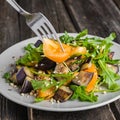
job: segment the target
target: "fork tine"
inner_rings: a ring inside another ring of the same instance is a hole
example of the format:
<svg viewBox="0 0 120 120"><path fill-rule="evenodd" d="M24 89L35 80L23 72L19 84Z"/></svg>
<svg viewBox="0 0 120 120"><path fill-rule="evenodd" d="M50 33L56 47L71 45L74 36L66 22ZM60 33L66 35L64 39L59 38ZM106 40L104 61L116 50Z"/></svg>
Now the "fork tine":
<svg viewBox="0 0 120 120"><path fill-rule="evenodd" d="M47 18L44 23L49 31L50 31L50 34L54 34L55 36L54 37L57 41L58 37L55 35L57 34L53 27L49 21L47 21Z"/></svg>
<svg viewBox="0 0 120 120"><path fill-rule="evenodd" d="M40 39L41 41L43 39L41 34L40 33L38 29L31 28L34 32Z"/></svg>
<svg viewBox="0 0 120 120"><path fill-rule="evenodd" d="M46 33L43 27L44 26L40 26L38 30L41 34L42 32L42 36L45 37L46 37Z"/></svg>
<svg viewBox="0 0 120 120"><path fill-rule="evenodd" d="M56 36L52 33L51 35L53 39L57 39Z"/></svg>
<svg viewBox="0 0 120 120"><path fill-rule="evenodd" d="M48 28L52 33L50 33L54 35L54 39L58 41L63 52L65 52L65 51L59 38L57 35L57 34L54 28L47 18L43 15L45 17L43 17L45 21L46 25Z"/></svg>
<svg viewBox="0 0 120 120"><path fill-rule="evenodd" d="M44 33L45 34L47 35L44 35L48 38L53 38L52 35L51 30L50 32L44 23L43 24L41 27L43 29Z"/></svg>
<svg viewBox="0 0 120 120"><path fill-rule="evenodd" d="M52 33L50 29L48 27L46 23L44 21L43 27L47 33L48 34L50 35Z"/></svg>

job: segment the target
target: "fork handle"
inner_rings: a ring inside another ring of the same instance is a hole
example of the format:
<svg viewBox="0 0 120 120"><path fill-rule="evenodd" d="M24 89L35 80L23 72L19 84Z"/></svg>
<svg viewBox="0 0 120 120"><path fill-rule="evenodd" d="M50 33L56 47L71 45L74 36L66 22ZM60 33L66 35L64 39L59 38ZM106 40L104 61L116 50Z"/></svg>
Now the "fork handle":
<svg viewBox="0 0 120 120"><path fill-rule="evenodd" d="M22 15L24 16L27 15L32 15L30 13L26 11L22 8L21 9L20 4L19 6L15 0L6 0L14 9Z"/></svg>

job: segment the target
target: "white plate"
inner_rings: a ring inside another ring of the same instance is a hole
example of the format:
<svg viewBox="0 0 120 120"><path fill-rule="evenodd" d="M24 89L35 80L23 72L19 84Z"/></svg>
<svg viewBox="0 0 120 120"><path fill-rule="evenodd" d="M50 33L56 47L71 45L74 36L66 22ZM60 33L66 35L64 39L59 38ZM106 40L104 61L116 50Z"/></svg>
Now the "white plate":
<svg viewBox="0 0 120 120"><path fill-rule="evenodd" d="M61 112L70 111L77 111L90 109L102 106L112 102L120 98L120 91L111 93L103 94L98 94L99 96L98 101L94 103L86 102L81 102L76 100L74 101L69 101L62 103L52 103L48 101L44 101L39 103L33 103L34 99L34 98L30 96L21 96L18 91L19 90L12 87L7 83L6 83L5 79L2 78L3 74L9 70L10 69L10 65L11 63L13 64L15 63L15 59L13 58L15 55L15 58L19 58L19 56L24 54L24 52L23 48L29 43L35 43L38 39L39 38L35 37L23 41L14 45L3 52L0 56L0 93L8 99L12 101L22 105L25 106L41 110L52 111L63 111ZM119 44L113 42L114 45L113 46L111 49L114 51L115 51L115 58L120 58L120 54L119 53L120 49L120 45L117 45ZM69 34L74 36L77 34L73 33L71 33ZM118 80L119 85L120 84L120 80ZM60 33L59 35L61 35Z"/></svg>

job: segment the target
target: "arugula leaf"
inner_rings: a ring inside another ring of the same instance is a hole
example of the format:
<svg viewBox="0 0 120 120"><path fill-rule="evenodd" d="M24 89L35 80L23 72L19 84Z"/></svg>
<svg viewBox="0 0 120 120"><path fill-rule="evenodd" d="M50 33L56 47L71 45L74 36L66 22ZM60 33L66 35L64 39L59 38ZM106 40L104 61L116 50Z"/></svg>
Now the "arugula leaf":
<svg viewBox="0 0 120 120"><path fill-rule="evenodd" d="M120 90L120 85L119 85L116 83L115 83L111 85L110 88L111 92L114 92Z"/></svg>
<svg viewBox="0 0 120 120"><path fill-rule="evenodd" d="M98 63L101 69L100 73L101 71L100 76L104 77L103 78L103 81L102 82L108 85L108 89L113 90L117 90L118 88L119 86L120 88L119 84L118 86L115 81L119 79L120 79L120 75L119 75L115 73L105 65L107 64L102 60L98 60ZM114 86L114 87L113 88L113 86Z"/></svg>
<svg viewBox="0 0 120 120"><path fill-rule="evenodd" d="M40 89L45 90L51 87L55 86L56 88L57 89L64 84L69 81L71 81L73 75L71 73L69 74L53 74L50 76L50 80L39 80L41 81L33 80L31 81L33 89L36 90ZM57 77L58 79L58 77L62 80L57 81L53 78Z"/></svg>
<svg viewBox="0 0 120 120"><path fill-rule="evenodd" d="M61 36L60 37L61 42L66 44L69 43L73 42L74 38L74 37L68 35L68 34L65 30L65 34Z"/></svg>
<svg viewBox="0 0 120 120"><path fill-rule="evenodd" d="M47 81L49 80L44 80L36 81L38 80L33 80L31 81L33 89L36 90L40 89L44 90L42 89L47 89L53 86L56 86L57 82L55 80Z"/></svg>
<svg viewBox="0 0 120 120"><path fill-rule="evenodd" d="M4 78L7 80L9 80L11 76L12 75L8 72L7 72L3 75L3 79Z"/></svg>
<svg viewBox="0 0 120 120"><path fill-rule="evenodd" d="M42 59L41 54L43 54L42 48L42 44L38 47L37 48L32 44L28 44L25 48L26 54L17 60L16 62L17 66L19 64L30 66L32 61L33 64L33 62L37 63Z"/></svg>
<svg viewBox="0 0 120 120"><path fill-rule="evenodd" d="M44 100L44 98L35 98L34 101L36 102L40 102Z"/></svg>
<svg viewBox="0 0 120 120"><path fill-rule="evenodd" d="M73 77L73 73L71 72L66 73L68 74L64 73L60 74L61 73L55 73L51 75L52 77L63 80L71 80Z"/></svg>
<svg viewBox="0 0 120 120"><path fill-rule="evenodd" d="M78 46L79 44L75 41L78 41L82 39L82 37L86 36L88 34L88 30L86 29L78 33L78 35L76 37L70 36L66 31L65 34L60 37L61 42L67 44L69 44L73 46Z"/></svg>
<svg viewBox="0 0 120 120"><path fill-rule="evenodd" d="M112 42L116 37L116 35L113 31L109 36L104 39L104 41L106 41L108 43Z"/></svg>
<svg viewBox="0 0 120 120"><path fill-rule="evenodd" d="M97 100L97 96L95 96L93 92L87 93L85 90L86 87L84 86L70 85L70 87L73 91L74 92L71 98L72 100L77 99L81 101L83 101L96 102Z"/></svg>
<svg viewBox="0 0 120 120"><path fill-rule="evenodd" d="M75 40L80 40L80 39L88 34L88 30L86 29L84 30L79 33L78 34L75 38Z"/></svg>

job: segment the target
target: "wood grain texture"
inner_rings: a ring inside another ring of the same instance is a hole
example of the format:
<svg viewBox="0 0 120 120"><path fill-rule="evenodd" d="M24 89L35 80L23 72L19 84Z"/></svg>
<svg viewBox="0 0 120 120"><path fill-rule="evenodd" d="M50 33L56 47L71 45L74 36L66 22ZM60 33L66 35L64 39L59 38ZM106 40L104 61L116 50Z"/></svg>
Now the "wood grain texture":
<svg viewBox="0 0 120 120"><path fill-rule="evenodd" d="M0 120L27 120L28 116L27 115L27 111L26 107L24 107L13 102L12 102L5 98L1 95L0 96Z"/></svg>
<svg viewBox="0 0 120 120"><path fill-rule="evenodd" d="M6 0L0 0L0 52L1 52L10 46L16 43L17 41L18 43L19 35L18 17L17 13L13 10L13 8L8 5L5 1Z"/></svg>
<svg viewBox="0 0 120 120"><path fill-rule="evenodd" d="M120 9L120 0L113 0L118 8Z"/></svg>
<svg viewBox="0 0 120 120"><path fill-rule="evenodd" d="M69 32L75 32L75 29L69 17L61 0L33 0L32 2L32 6L33 12L37 12L39 11L43 13L50 21L55 28L57 32L64 32L65 30Z"/></svg>
<svg viewBox="0 0 120 120"><path fill-rule="evenodd" d="M77 30L78 31L82 30L86 28L88 29L90 34L92 34L100 36L105 37L109 34L114 31L118 35L120 35L120 12L118 8L117 8L112 0L80 0L81 1L75 0L63 0L65 4L67 9L68 9L69 15L70 15L73 22ZM119 40L118 42L120 42Z"/></svg>
<svg viewBox="0 0 120 120"><path fill-rule="evenodd" d="M65 113L61 112L49 112L34 110L33 112L33 116L34 114L33 120L94 120L92 119L97 120L114 120L114 117L111 113L111 111L108 111L108 106L103 106L105 107L102 107L95 109L83 111L71 112L63 112Z"/></svg>
<svg viewBox="0 0 120 120"><path fill-rule="evenodd" d="M0 0L0 53L4 50L11 46L19 41L19 29L18 16L17 12L13 10L14 9L7 4L5 0ZM27 113L26 108L20 105L15 104L15 103L8 100L1 95L0 96L0 120L21 120L23 118L25 120L27 119ZM11 55L12 57L12 52Z"/></svg>
<svg viewBox="0 0 120 120"><path fill-rule="evenodd" d="M110 104L110 105L112 112L117 120L120 120L120 99L116 101Z"/></svg>
<svg viewBox="0 0 120 120"><path fill-rule="evenodd" d="M30 38L30 37L35 36L32 32L31 29L27 26L25 17L19 14L18 15L19 29L20 32L19 33L20 38L19 41L21 41L25 39ZM29 12L32 12L32 6L31 8L32 4L32 0L17 0L18 4L24 9Z"/></svg>

